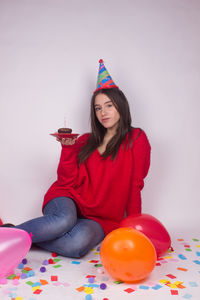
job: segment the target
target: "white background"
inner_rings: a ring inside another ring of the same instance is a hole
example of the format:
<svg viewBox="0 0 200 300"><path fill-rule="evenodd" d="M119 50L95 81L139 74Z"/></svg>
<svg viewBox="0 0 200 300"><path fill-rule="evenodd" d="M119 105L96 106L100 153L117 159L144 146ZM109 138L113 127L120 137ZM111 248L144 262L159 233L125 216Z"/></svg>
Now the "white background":
<svg viewBox="0 0 200 300"><path fill-rule="evenodd" d="M89 108L90 98L96 86L98 67L98 60L102 58L115 83L120 87L129 100L134 126L143 128L148 136L152 147L151 166L142 195L143 199L143 212L157 217L170 232L190 228L199 229L199 189L200 145L199 122L200 103L200 1L196 0L100 0L72 0L0 0L0 215L0 219L17 224L30 218L41 215L41 208L44 194L56 177L56 171L60 153L60 146L50 134L64 125L64 116L67 121L67 127L72 127L74 132L81 133L89 131Z"/></svg>

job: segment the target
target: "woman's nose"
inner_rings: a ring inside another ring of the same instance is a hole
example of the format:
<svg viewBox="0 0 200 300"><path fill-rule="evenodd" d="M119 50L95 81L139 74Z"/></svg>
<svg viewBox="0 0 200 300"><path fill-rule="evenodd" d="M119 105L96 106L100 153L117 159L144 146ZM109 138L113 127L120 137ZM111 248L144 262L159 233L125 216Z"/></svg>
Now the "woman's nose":
<svg viewBox="0 0 200 300"><path fill-rule="evenodd" d="M105 108L102 107L101 112L102 115L106 114L105 113Z"/></svg>

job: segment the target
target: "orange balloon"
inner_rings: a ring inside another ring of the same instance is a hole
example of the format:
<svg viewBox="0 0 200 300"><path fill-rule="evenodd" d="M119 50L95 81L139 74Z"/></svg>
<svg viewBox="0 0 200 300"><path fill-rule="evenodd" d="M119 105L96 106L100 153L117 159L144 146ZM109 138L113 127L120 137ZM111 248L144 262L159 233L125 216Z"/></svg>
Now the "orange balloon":
<svg viewBox="0 0 200 300"><path fill-rule="evenodd" d="M105 268L111 276L118 280L125 282L132 282L141 280L148 276L154 268L156 261L156 251L151 241L142 233L132 228L119 228L109 233L105 238L102 243L100 251L100 255L102 263Z"/></svg>

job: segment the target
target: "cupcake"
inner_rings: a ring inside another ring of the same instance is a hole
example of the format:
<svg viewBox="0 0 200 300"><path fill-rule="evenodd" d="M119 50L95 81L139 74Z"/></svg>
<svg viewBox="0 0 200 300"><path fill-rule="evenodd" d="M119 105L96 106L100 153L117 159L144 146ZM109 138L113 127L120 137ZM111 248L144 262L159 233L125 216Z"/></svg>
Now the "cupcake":
<svg viewBox="0 0 200 300"><path fill-rule="evenodd" d="M72 133L72 129L71 128L67 128L63 127L65 128L59 128L58 131L59 134L71 134Z"/></svg>

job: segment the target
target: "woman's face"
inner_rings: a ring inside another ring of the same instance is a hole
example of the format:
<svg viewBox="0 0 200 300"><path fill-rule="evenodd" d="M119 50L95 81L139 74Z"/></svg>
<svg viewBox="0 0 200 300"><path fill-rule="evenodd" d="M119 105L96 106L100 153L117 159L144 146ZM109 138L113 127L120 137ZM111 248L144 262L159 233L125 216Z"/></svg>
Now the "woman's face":
<svg viewBox="0 0 200 300"><path fill-rule="evenodd" d="M100 93L95 97L94 106L96 116L99 122L107 129L117 129L119 123L120 115L113 103L107 95Z"/></svg>

